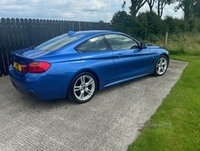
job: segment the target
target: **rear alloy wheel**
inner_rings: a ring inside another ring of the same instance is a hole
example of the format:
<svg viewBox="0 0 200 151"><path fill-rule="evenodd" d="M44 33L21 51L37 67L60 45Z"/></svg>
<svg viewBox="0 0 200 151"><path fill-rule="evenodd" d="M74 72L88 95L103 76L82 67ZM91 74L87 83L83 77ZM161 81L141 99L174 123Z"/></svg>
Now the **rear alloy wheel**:
<svg viewBox="0 0 200 151"><path fill-rule="evenodd" d="M162 55L158 60L156 63L154 71L154 75L158 76L162 76L166 71L168 67L168 60L166 56Z"/></svg>
<svg viewBox="0 0 200 151"><path fill-rule="evenodd" d="M68 94L69 98L77 103L84 103L89 101L90 100L91 100L95 93L96 89L96 79L92 74L85 72L86 73L82 73L75 77L71 84L69 89L70 89Z"/></svg>

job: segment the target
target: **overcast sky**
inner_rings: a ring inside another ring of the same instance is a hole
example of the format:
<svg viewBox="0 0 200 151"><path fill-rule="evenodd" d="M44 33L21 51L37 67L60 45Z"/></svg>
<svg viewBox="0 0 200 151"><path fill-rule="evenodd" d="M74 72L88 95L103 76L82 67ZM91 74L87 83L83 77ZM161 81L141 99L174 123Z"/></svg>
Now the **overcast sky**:
<svg viewBox="0 0 200 151"><path fill-rule="evenodd" d="M5 18L21 18L48 19L63 20L86 21L92 21L97 22L101 20L105 22L110 22L114 13L122 9L121 7L123 0L77 0L79 1L71 0L0 0L0 18L4 17ZM184 14L180 11L176 13L174 11L174 6L166 6L165 9L163 16L168 15L178 18L181 18ZM124 9L128 12L130 12L128 8L131 0L127 0L126 9ZM140 12L149 10L148 9L148 5L145 5L140 11Z"/></svg>

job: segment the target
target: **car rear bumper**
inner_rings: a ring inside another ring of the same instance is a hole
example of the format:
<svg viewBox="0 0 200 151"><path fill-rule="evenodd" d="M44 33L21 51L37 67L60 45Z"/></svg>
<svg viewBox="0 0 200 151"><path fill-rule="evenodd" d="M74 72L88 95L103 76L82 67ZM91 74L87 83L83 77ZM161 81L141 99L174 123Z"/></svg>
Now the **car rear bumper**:
<svg viewBox="0 0 200 151"><path fill-rule="evenodd" d="M23 75L19 75L11 66L9 69L10 79L15 89L21 92L22 93L29 94L33 94L36 96L41 100L49 100L54 99L65 98L66 96L67 88L67 84L61 80L63 79L59 77L52 77L52 75L46 75L46 73L38 74L28 73Z"/></svg>

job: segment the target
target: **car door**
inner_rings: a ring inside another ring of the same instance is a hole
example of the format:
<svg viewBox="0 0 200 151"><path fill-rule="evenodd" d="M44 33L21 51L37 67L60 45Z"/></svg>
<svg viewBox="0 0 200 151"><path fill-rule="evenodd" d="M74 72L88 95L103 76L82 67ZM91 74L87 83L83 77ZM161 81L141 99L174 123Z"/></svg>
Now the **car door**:
<svg viewBox="0 0 200 151"><path fill-rule="evenodd" d="M153 60L153 58L150 51L147 49L142 49L139 47L137 42L133 39L125 35L117 34L108 34L110 35L105 35L105 37L107 40L113 51L113 59L116 67L117 75L118 73L118 78L122 79L123 78L127 78L133 76L139 76L137 75L148 73L152 64Z"/></svg>
<svg viewBox="0 0 200 151"><path fill-rule="evenodd" d="M89 39L78 46L76 48L77 51L80 52L80 56L82 60L82 65L83 63L84 70L91 70L94 72L95 72L99 79L100 88L103 87L109 83L113 82L114 81L118 78L117 75L113 58L113 53L111 49L108 46L104 37L105 36L98 36Z"/></svg>

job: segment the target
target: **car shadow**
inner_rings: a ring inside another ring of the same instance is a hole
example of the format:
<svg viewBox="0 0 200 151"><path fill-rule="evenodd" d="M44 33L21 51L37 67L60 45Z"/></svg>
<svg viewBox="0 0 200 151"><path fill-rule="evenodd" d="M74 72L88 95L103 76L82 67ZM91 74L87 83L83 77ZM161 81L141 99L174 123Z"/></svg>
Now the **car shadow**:
<svg viewBox="0 0 200 151"><path fill-rule="evenodd" d="M48 110L48 109L50 110L56 108L58 108L64 106L67 108L70 106L72 106L77 105L74 102L66 98L62 99L46 100L40 100L36 97L32 95L31 95L22 94L18 95L18 100L20 100L21 105L25 107L23 108L36 109L44 109Z"/></svg>

